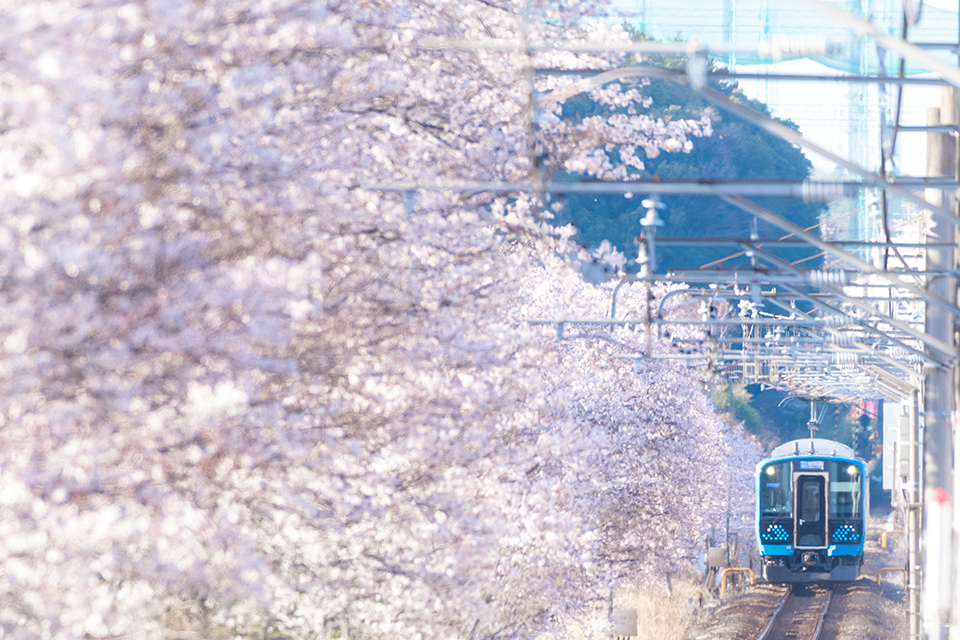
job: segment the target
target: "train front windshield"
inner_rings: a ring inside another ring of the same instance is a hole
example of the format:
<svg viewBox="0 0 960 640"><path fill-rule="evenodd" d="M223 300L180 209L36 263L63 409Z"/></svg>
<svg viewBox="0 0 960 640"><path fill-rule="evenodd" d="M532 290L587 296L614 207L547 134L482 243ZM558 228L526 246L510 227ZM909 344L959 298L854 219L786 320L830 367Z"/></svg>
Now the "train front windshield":
<svg viewBox="0 0 960 640"><path fill-rule="evenodd" d="M834 517L859 518L861 514L862 501L860 468L856 465L849 462L838 462L832 461L827 464L830 472L829 499L829 513Z"/></svg>
<svg viewBox="0 0 960 640"><path fill-rule="evenodd" d="M760 487L760 511L763 516L790 515L792 510L793 492L791 462L786 462L768 464L761 470Z"/></svg>
<svg viewBox="0 0 960 640"><path fill-rule="evenodd" d="M861 472L858 466L847 461L825 461L821 469L829 473L828 513L831 517L860 518L862 509L862 497ZM794 490L793 463L787 461L768 464L762 468L760 478L760 511L762 516L770 516L791 515L793 510Z"/></svg>

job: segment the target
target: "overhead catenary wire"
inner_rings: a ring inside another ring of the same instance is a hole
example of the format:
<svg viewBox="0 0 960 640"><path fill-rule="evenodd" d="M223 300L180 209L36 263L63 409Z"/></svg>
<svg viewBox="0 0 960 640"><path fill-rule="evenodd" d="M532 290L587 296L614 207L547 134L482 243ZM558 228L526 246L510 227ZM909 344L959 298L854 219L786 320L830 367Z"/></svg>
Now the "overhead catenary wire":
<svg viewBox="0 0 960 640"><path fill-rule="evenodd" d="M654 52L666 52L671 51L687 55L705 56L717 53L725 47L716 47L712 49L695 44L673 42L652 44L648 43L634 43L625 48L607 43L576 42L560 41L544 43L540 42L524 42L520 47L516 41L503 40L497 41L477 41L470 42L438 42L425 43L429 47L440 45L451 48L468 49L490 48L504 50L519 50L525 52L529 61L533 63L532 52L558 51L595 53ZM762 127L808 149L818 153L854 174L862 178L864 182L914 203L918 206L929 210L943 221L951 217L951 212L941 208L914 193L903 185L897 183L902 178L873 173L834 154L822 153L823 148L802 139L791 137L792 131L780 131L774 122L764 121ZM887 290L897 289L904 293L904 299L916 299L924 297L923 291L906 285L899 279L902 275L889 273L883 268L877 269L868 263L852 260L853 256L835 247L817 240L806 232L804 238L811 241L814 248L820 248L822 253L834 256L846 263L853 263L857 269L864 269L867 275L883 276L894 276L894 280L888 277ZM708 100L714 101L715 106L726 109L739 116L754 118L756 114L748 114L741 105L717 104L723 97L709 96L709 88L705 88ZM902 85L912 83L906 77L898 76L895 80L888 78L859 78L854 82L864 82ZM688 76L662 70L651 71L648 67L645 72L652 76L662 72L667 79L691 86ZM903 43L888 47L903 52L904 57L911 56L925 63L922 55L916 56L917 50ZM728 193L721 196L725 200L738 202L740 207L749 210L751 205L738 194ZM532 190L539 193L557 186L543 181ZM876 245L882 247L886 253L892 243L888 234L884 234L886 241ZM794 269L811 258L784 264ZM858 282L850 284L864 290L864 286L875 286ZM896 381L888 381L886 389L898 387ZM910 260L906 259L901 262L907 270L911 269ZM835 121L835 115L824 111L823 116ZM569 72L591 74L590 70L570 70ZM836 21L846 27L850 27L851 21ZM927 303L939 304L937 300L928 297ZM726 50L734 53L737 47L727 46ZM641 185L630 185L631 193L635 192L634 188ZM531 103L529 109L533 112L537 107ZM913 269L915 275L920 276L925 275ZM786 238L794 238L793 230ZM933 69L943 76L942 69ZM609 71L601 71L599 75L609 74ZM790 49L780 46L780 52ZM927 78L922 83L933 84ZM875 33L869 32L869 37L875 37ZM539 99L552 99L549 95ZM618 70L614 75L615 78L622 70ZM861 247L866 248L868 243L863 243ZM534 154L532 164L535 164L536 158ZM522 188L518 191L525 191L529 188ZM918 247L917 251L927 250ZM540 181L533 179L534 184ZM611 186L617 183L606 183ZM693 88L700 90L695 84ZM847 243L851 248L855 245ZM638 70L637 75L643 75ZM422 43L415 46L424 46Z"/></svg>
<svg viewBox="0 0 960 640"><path fill-rule="evenodd" d="M851 212L844 214L805 228L804 231L810 231L821 228L829 224L837 221L857 214L867 209L867 207L862 207ZM741 251L720 259L709 262L699 267L699 269L708 269L727 261L745 255L747 251ZM777 238L778 241L786 240L795 236L792 232Z"/></svg>

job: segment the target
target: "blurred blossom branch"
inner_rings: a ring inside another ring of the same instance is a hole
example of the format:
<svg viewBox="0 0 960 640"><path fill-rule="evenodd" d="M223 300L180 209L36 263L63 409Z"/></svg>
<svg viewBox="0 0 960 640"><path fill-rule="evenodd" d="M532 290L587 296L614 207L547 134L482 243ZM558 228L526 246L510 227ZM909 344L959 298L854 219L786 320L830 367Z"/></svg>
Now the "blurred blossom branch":
<svg viewBox="0 0 960 640"><path fill-rule="evenodd" d="M421 50L404 44L421 38L517 37L513 3L374 0L289 2L155 0L12 2L0 16L0 209L0 557L0 628L9 637L231 637L255 631L302 638L349 622L358 635L383 638L532 636L600 597L598 575L642 576L683 566L700 530L732 505L736 516L747 517L753 448L718 418L690 372L666 364L639 374L613 356L639 345L643 334L621 327L607 340L559 341L526 325L526 318L603 310L611 287L584 284L571 261L578 248L535 218L536 198L424 193L413 216L393 196L348 187L380 180L521 180L527 176L524 58L510 52ZM645 118L641 87L597 90L594 97L628 111L604 120L565 121L552 109L542 119L547 167L616 178L648 154L683 151L708 128L700 122L659 123ZM595 38L603 27L582 21L594 3L533 2L536 37ZM620 145L622 163L612 163L606 145Z"/></svg>

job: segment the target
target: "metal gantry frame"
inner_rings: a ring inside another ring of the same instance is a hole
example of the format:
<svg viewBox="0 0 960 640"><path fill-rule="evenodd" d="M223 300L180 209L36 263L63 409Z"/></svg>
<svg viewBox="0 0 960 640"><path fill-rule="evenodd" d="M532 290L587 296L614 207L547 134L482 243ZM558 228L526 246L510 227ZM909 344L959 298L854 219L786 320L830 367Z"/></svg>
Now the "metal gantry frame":
<svg viewBox="0 0 960 640"><path fill-rule="evenodd" d="M960 531L960 510L954 510L953 462L946 459L954 450L953 424L957 419L958 328L960 313L957 303L957 230L960 224L954 192L960 184L956 159L960 128L956 93L952 93L953 109L921 126L894 125L896 131L923 131L952 163L950 171L929 170L925 177L897 176L870 170L802 137L798 132L708 87L703 61L710 55L734 55L740 50L733 46L707 47L699 44L639 42L625 47L605 43L531 42L524 33L522 39L469 41L436 40L420 46L437 49L519 51L529 55L531 167L536 167L534 139L537 107L617 80L654 77L687 86L714 105L835 164L857 179L840 181L676 180L569 183L549 180L536 168L525 182L377 183L363 187L405 193L409 211L415 208L415 192L425 190L502 194L519 193L643 194L650 197L643 226L640 274L625 276L613 290L609 317L531 319L530 323L554 325L561 340L568 326L647 326L648 343L644 352L619 356L641 364L649 359L673 359L706 367L729 378L763 383L809 399L885 399L911 405L910 478L904 488L911 527L909 591L910 638L921 637L921 591L923 599L922 634L928 638L960 640L960 581L951 559L958 554L953 532ZM660 239L661 244L707 242L737 248L750 258L750 268L688 271L656 275L657 196L671 193L712 195L789 234L783 238ZM896 197L928 213L935 231L920 242L827 241L762 208L747 197L773 195L828 201L861 192L869 188L886 197ZM878 75L810 76L730 73L724 79L758 78L788 81L960 87L960 69L930 52L940 48L960 56L960 43L911 43L821 0L801 0L804 4L833 18L883 48L927 69L937 78ZM597 70L533 68L533 54L544 51L638 54L684 54L692 61L686 72L639 65ZM654 281L683 283L692 287L683 294L702 300L700 318L668 317L662 306L654 313L648 292ZM834 54L841 48L818 37L805 40L763 42L745 52L774 56L786 50L822 55ZM812 247L842 264L843 268L809 270L783 260L771 249L796 246ZM864 248L909 249L920 253L924 268L903 262L897 270L879 266L851 251ZM628 284L644 283L647 301L645 317L617 317L617 300ZM648 336L683 324L703 327L703 339L674 338L670 349L657 353ZM538 95L533 87L536 74L579 76L580 80L547 95ZM919 573L923 553L927 559L923 579ZM925 529L922 541L918 533L922 519ZM925 451L926 473L919 471ZM932 458L931 448L946 449ZM813 310L800 311L800 300ZM526 10L521 25L530 19Z"/></svg>

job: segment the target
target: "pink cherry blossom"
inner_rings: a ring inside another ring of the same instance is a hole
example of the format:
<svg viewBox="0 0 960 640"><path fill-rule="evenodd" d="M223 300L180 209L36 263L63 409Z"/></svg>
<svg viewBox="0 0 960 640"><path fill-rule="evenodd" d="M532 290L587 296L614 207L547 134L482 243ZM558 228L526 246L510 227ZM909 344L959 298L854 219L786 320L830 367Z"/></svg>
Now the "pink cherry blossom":
<svg viewBox="0 0 960 640"><path fill-rule="evenodd" d="M5 1L0 23L0 387L0 629L11 638L318 636L348 627L355 637L418 638L534 635L572 620L610 584L689 566L700 532L730 512L746 518L753 448L715 413L696 372L656 360L637 367L619 356L646 349L645 327L578 328L561 341L531 318L605 315L612 285L585 285L568 256L577 252L568 235L545 226L537 197L419 191L411 214L400 196L367 187L379 181L524 180L531 175L529 55L522 51L431 47L430 40L521 39L521 3L506 2L123 0ZM619 145L634 168L644 153L678 150L709 130L706 122L659 124L637 113L576 123L561 123L550 106L539 115L548 167L623 178L625 169L604 159L607 145ZM626 37L615 29L584 21L596 3L532 3L528 38ZM619 107L643 101L641 87L597 89L594 98ZM647 297L636 284L623 302L624 313L642 314ZM592 66L594 58L557 53L572 69ZM657 351L670 343L650 336Z"/></svg>

